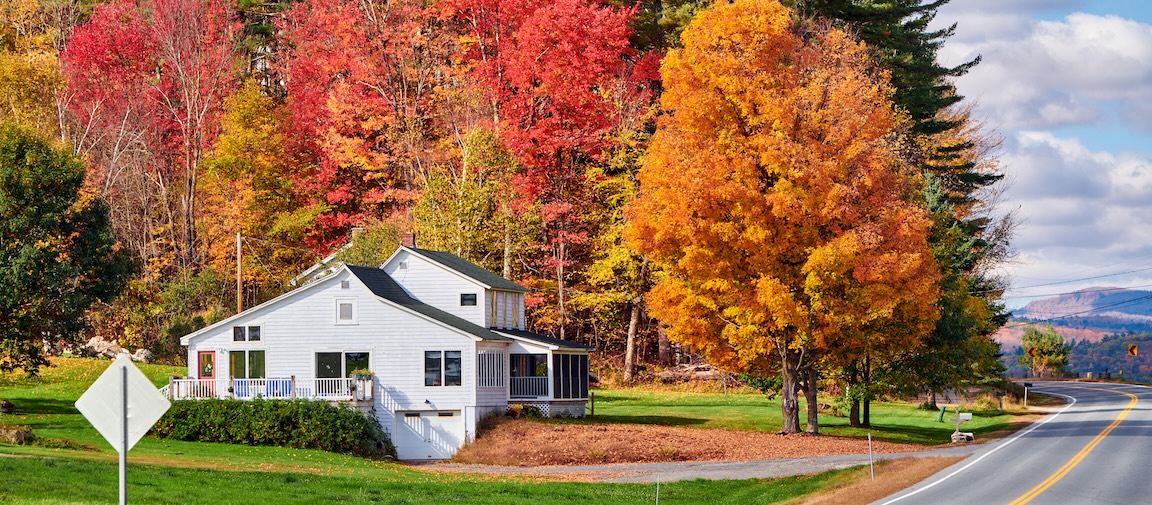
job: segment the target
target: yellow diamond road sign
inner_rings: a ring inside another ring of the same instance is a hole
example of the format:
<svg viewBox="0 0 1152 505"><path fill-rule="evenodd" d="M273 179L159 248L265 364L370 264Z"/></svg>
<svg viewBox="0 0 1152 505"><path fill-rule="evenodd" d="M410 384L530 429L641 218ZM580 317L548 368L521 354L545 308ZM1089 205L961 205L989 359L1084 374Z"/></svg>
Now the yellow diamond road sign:
<svg viewBox="0 0 1152 505"><path fill-rule="evenodd" d="M1129 344L1128 346L1128 350L1127 355L1133 357L1138 356L1138 348L1137 344Z"/></svg>
<svg viewBox="0 0 1152 505"><path fill-rule="evenodd" d="M163 414L169 409L170 403L132 362L126 354L121 354L74 404L77 408L109 443L120 453L124 447L124 423L127 423L127 450L131 449ZM124 386L127 386L127 415L125 419L123 408Z"/></svg>

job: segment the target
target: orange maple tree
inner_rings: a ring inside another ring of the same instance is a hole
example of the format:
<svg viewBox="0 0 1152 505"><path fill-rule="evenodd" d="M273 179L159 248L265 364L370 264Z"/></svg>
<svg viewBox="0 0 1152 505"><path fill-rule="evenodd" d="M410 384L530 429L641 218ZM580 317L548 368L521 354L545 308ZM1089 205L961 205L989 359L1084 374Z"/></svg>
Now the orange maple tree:
<svg viewBox="0 0 1152 505"><path fill-rule="evenodd" d="M931 221L915 198L914 183L897 150L902 118L894 111L887 76L867 59L865 48L841 31L800 21L775 0L741 0L717 4L700 14L682 34L684 47L670 52L663 64L665 118L660 122L640 175L641 195L632 208L629 235L635 246L660 264L668 274L649 294L651 312L668 326L669 338L704 352L711 360L732 369L757 373L779 372L782 379L783 432L799 432L798 380L821 356L862 354L893 346L915 346L936 320L937 267L926 241Z"/></svg>

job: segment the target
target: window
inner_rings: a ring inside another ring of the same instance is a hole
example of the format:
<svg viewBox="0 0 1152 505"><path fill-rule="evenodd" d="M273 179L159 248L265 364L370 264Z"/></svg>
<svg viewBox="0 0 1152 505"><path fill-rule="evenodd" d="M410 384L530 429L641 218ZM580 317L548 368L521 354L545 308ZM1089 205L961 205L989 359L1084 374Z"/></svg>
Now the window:
<svg viewBox="0 0 1152 505"><path fill-rule="evenodd" d="M425 386L462 386L462 351L426 351L424 359L425 379Z"/></svg>
<svg viewBox="0 0 1152 505"><path fill-rule="evenodd" d="M460 306L477 306L477 295L474 293L468 293L466 294L460 294Z"/></svg>
<svg viewBox="0 0 1152 505"><path fill-rule="evenodd" d="M261 341L261 327L254 325L252 326L233 326L233 340L236 342L251 341Z"/></svg>
<svg viewBox="0 0 1152 505"><path fill-rule="evenodd" d="M316 352L316 378L350 378L352 372L359 369L370 369L370 352Z"/></svg>
<svg viewBox="0 0 1152 505"><path fill-rule="evenodd" d="M261 350L241 350L229 352L229 368L231 377L239 379L261 379L266 377L265 361L265 351Z"/></svg>
<svg viewBox="0 0 1152 505"><path fill-rule="evenodd" d="M503 353L497 352L481 351L478 355L478 387L504 387L504 364Z"/></svg>
<svg viewBox="0 0 1152 505"><path fill-rule="evenodd" d="M336 299L336 324L357 324L357 305L355 299Z"/></svg>

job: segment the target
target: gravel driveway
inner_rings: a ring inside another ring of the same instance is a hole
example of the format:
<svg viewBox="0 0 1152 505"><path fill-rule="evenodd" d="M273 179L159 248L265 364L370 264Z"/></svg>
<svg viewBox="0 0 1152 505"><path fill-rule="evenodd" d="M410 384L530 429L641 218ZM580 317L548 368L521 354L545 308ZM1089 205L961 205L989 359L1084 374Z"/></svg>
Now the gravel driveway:
<svg viewBox="0 0 1152 505"><path fill-rule="evenodd" d="M547 476L578 476L580 480L589 480L617 483L649 483L699 479L720 480L738 480L760 478L776 478L819 473L869 463L868 455L843 455L836 456L740 461L709 461L654 463L637 463L567 466L521 467L445 463L437 463L416 465L422 470L446 472L506 474ZM969 444L912 452L892 453L875 455L876 460L918 457L968 456L981 448L983 444Z"/></svg>

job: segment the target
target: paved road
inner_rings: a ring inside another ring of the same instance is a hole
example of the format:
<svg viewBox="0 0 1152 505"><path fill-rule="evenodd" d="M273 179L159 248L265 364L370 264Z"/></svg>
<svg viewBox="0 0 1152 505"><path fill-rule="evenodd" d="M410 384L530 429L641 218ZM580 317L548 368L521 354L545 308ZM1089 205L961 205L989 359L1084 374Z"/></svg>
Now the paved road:
<svg viewBox="0 0 1152 505"><path fill-rule="evenodd" d="M1069 404L1036 424L1005 440L982 447L971 457L902 492L881 500L877 504L987 505L1004 504L1152 504L1152 388L1114 384L1035 382L1035 391L1069 397Z"/></svg>

